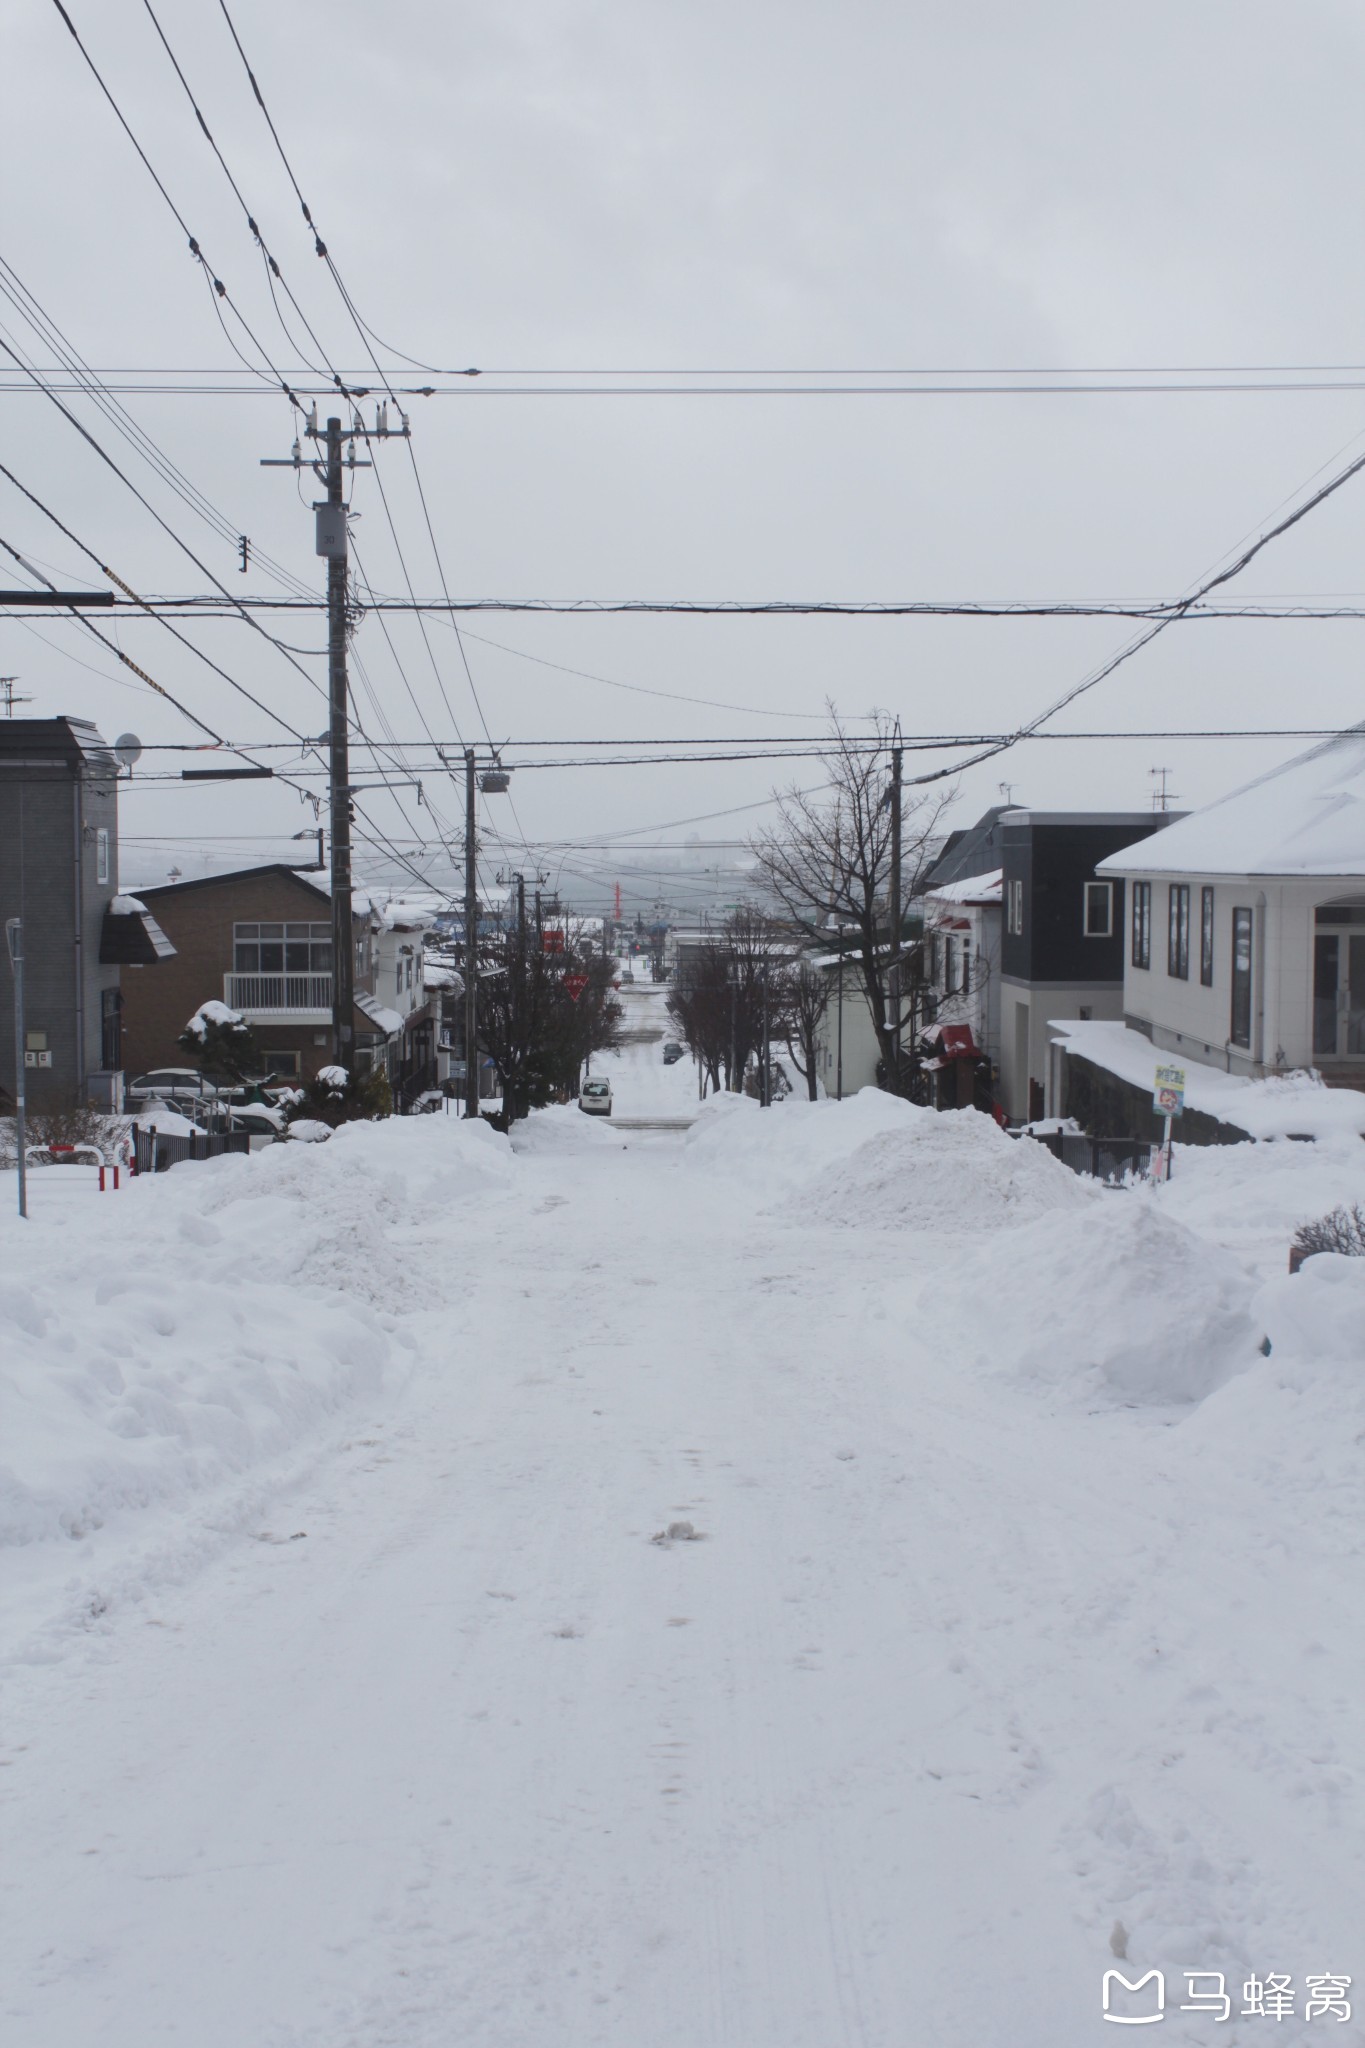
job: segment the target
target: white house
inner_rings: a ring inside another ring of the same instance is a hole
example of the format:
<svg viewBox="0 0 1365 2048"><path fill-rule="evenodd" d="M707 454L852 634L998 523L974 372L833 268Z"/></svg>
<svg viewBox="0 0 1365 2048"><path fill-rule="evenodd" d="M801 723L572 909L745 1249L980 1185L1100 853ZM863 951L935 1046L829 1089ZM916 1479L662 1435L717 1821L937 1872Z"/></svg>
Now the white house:
<svg viewBox="0 0 1365 2048"><path fill-rule="evenodd" d="M1162 831L1101 860L1095 872L1126 881L1128 922L1124 980L1124 1022L1158 1047L1247 1077L1313 1066L1330 1082L1365 1088L1365 731L1365 724L1339 735Z"/></svg>
<svg viewBox="0 0 1365 2048"><path fill-rule="evenodd" d="M370 1063L384 1066L392 1083L401 1084L435 1067L435 1036L425 978L425 942L437 916L434 908L392 900L383 906L370 905L368 940L375 995L356 995L357 1006L369 1019L376 1035Z"/></svg>

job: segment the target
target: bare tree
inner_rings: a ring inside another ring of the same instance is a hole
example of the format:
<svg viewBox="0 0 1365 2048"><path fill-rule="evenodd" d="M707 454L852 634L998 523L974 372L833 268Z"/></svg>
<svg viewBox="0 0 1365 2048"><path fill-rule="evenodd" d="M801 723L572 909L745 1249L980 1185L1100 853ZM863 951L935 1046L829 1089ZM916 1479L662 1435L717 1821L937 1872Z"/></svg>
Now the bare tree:
<svg viewBox="0 0 1365 2048"><path fill-rule="evenodd" d="M719 1091L723 1071L725 1088L739 1093L751 1057L760 1057L766 1023L769 1042L786 1040L789 1029L789 962L793 936L783 925L753 905L740 904L702 947L695 949L668 1000L668 1012L692 1052L700 1058L709 1085Z"/></svg>
<svg viewBox="0 0 1365 2048"><path fill-rule="evenodd" d="M523 1119L530 1109L577 1093L583 1064L593 1053L618 1048L623 1011L613 992L613 962L598 955L580 954L573 949L574 932L567 933L567 949L546 953L533 928L493 935L479 943L480 977L479 1038L498 1070L503 1089L505 1123Z"/></svg>
<svg viewBox="0 0 1365 2048"><path fill-rule="evenodd" d="M786 976L786 1042L794 1064L807 1085L809 1100L817 1100L817 1079L820 1030L830 1002L830 984L826 975L807 960L803 960Z"/></svg>
<svg viewBox="0 0 1365 2048"><path fill-rule="evenodd" d="M778 819L750 842L762 877L790 921L808 940L827 945L841 933L852 939L848 957L856 962L888 1082L898 1075L902 1091L915 1093L919 1085L918 1026L923 1019L926 984L921 944L906 945L904 928L894 935L890 928L892 840L891 789L885 761L895 740L894 723L886 713L874 713L871 734L849 734L831 705L831 741L822 759L829 775L826 787L812 791L793 789L777 798ZM910 903L936 846L940 822L955 793L939 784L932 793L913 791L901 800L901 901ZM899 1003L891 995L893 957L901 967Z"/></svg>

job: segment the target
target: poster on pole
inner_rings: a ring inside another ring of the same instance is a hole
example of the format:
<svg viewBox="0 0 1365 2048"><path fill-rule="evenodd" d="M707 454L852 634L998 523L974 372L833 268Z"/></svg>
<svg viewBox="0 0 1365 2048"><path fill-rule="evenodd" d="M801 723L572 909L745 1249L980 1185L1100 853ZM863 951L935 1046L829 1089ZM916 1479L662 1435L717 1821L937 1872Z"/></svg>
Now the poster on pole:
<svg viewBox="0 0 1365 2048"><path fill-rule="evenodd" d="M1155 1113L1167 1118L1180 1116L1183 1111L1186 1080L1186 1070L1182 1067L1170 1065L1157 1065L1155 1072L1153 1106Z"/></svg>

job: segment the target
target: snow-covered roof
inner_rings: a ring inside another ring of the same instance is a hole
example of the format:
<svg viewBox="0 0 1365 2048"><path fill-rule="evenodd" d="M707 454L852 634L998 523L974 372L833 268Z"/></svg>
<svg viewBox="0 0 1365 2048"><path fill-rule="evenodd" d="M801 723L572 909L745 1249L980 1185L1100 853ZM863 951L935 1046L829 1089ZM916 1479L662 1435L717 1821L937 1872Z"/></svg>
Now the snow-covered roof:
<svg viewBox="0 0 1365 2048"><path fill-rule="evenodd" d="M1365 728L1363 724L1331 739L1130 847L1113 853L1098 863L1098 871L1146 874L1184 873L1259 876L1365 876Z"/></svg>
<svg viewBox="0 0 1365 2048"><path fill-rule="evenodd" d="M355 998L356 1007L388 1038L403 1030L404 1019L401 1014L387 1007L367 993L358 993Z"/></svg>
<svg viewBox="0 0 1365 2048"><path fill-rule="evenodd" d="M1185 1106L1263 1139L1299 1134L1325 1137L1365 1132L1365 1092L1326 1087L1317 1076L1304 1071L1256 1080L1201 1064L1177 1050L1160 1049L1142 1034L1116 1021L1053 1020L1048 1027L1067 1050L1144 1091L1153 1088L1157 1063L1182 1065L1186 1071Z"/></svg>
<svg viewBox="0 0 1365 2048"><path fill-rule="evenodd" d="M407 901L392 900L382 906L372 905L373 913L382 928L409 931L423 931L433 927L439 910L435 904L425 905Z"/></svg>
<svg viewBox="0 0 1365 2048"><path fill-rule="evenodd" d="M145 916L149 914L146 905L135 896L121 893L113 897L108 907L112 914L118 916Z"/></svg>
<svg viewBox="0 0 1365 2048"><path fill-rule="evenodd" d="M925 890L925 900L960 903L1000 903L1002 894L1003 870L998 868L986 873L949 882Z"/></svg>

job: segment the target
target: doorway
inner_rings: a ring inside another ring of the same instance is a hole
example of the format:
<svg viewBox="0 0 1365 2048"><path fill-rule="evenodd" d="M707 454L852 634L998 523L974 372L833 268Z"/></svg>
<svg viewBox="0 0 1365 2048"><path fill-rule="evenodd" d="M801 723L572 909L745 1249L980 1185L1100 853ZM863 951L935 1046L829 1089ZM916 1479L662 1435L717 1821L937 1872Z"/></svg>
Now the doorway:
<svg viewBox="0 0 1365 2048"><path fill-rule="evenodd" d="M1365 904L1335 904L1317 908L1314 941L1313 1016L1313 1056L1329 1058L1365 1058Z"/></svg>

